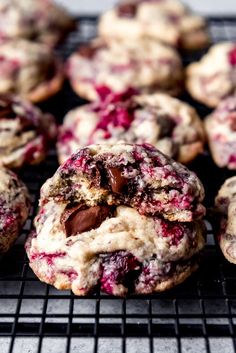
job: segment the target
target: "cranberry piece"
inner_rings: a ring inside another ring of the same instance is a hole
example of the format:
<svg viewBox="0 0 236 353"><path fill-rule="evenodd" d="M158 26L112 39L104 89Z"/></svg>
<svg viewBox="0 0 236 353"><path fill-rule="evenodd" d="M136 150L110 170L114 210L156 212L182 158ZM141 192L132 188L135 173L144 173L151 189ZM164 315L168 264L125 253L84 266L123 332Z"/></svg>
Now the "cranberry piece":
<svg viewBox="0 0 236 353"><path fill-rule="evenodd" d="M118 294L122 295L126 294L125 290L131 289L133 284L135 280L138 276L141 269L141 265L137 259L130 253L124 251L114 252L115 253L107 254L102 256L102 264L101 287L102 290L109 294L117 294L117 285L123 285L123 287Z"/></svg>
<svg viewBox="0 0 236 353"><path fill-rule="evenodd" d="M236 46L231 50L229 51L228 55L229 61L232 66L235 66L236 64Z"/></svg>

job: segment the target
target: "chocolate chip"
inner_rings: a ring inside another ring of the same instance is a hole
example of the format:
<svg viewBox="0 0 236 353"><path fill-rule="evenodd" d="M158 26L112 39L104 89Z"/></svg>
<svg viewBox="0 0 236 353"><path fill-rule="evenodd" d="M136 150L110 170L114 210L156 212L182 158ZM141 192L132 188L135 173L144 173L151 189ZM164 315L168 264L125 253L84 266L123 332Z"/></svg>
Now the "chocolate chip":
<svg viewBox="0 0 236 353"><path fill-rule="evenodd" d="M125 17L132 18L136 15L137 9L137 4L133 3L122 3L124 4L120 4L117 8L118 15L121 17Z"/></svg>
<svg viewBox="0 0 236 353"><path fill-rule="evenodd" d="M98 228L103 221L111 214L111 208L107 206L98 206L88 207L82 204L83 205L78 205L68 209L67 208L61 218L61 223L64 223L65 228L67 237L88 231L92 229Z"/></svg>
<svg viewBox="0 0 236 353"><path fill-rule="evenodd" d="M112 191L115 193L122 193L122 192L127 184L127 179L121 175L122 171L119 168L115 167L109 167L108 170L109 179Z"/></svg>

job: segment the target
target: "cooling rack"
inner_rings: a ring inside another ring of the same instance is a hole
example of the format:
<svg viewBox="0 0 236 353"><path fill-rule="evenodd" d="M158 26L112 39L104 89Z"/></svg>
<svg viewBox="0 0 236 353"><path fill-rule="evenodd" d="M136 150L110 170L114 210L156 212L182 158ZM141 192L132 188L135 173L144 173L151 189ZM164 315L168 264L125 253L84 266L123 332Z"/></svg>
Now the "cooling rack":
<svg viewBox="0 0 236 353"><path fill-rule="evenodd" d="M236 352L235 328L236 322L236 267L230 264L224 259L215 243L210 223L206 221L208 230L208 240L201 269L182 285L165 293L152 296L132 297L125 299L115 298L98 292L86 298L76 297L67 291L58 291L52 287L38 281L29 268L23 245L26 237L32 226L32 221L37 209L39 190L44 181L53 174L57 167L56 152L52 150L45 162L38 167L28 168L21 173L21 177L29 187L33 202L29 218L24 228L23 233L11 251L2 258L0 264L0 353L143 353L202 353L215 352L231 353ZM218 170L206 151L189 168L195 170L203 182L207 193L206 205L211 206L217 190L225 178L233 174L223 170ZM64 59L80 44L95 36L97 18L93 16L84 16L79 18L80 25L76 31L72 33L65 44L57 50ZM68 82L56 97L41 105L42 109L52 112L60 122L66 111L84 102L71 92ZM209 18L210 31L214 42L225 40L236 40L236 18ZM202 117L210 111L203 106L192 101L186 94L183 99L194 105ZM184 64L198 59L205 52L201 51L193 54L184 54Z"/></svg>

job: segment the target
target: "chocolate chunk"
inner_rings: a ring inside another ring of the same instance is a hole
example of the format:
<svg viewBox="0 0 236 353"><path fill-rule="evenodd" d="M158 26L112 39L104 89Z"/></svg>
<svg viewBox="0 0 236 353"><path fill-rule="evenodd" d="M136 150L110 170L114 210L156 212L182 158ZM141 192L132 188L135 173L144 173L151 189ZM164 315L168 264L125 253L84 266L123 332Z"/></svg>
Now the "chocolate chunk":
<svg viewBox="0 0 236 353"><path fill-rule="evenodd" d="M109 179L112 191L115 193L122 193L122 192L127 184L127 179L124 177L123 177L121 173L122 173L120 169L116 167L109 167L108 170Z"/></svg>
<svg viewBox="0 0 236 353"><path fill-rule="evenodd" d="M107 206L98 206L88 207L85 205L78 205L72 208L68 209L67 208L61 218L61 223L64 223L65 228L67 237L88 231L92 229L98 228L101 224L111 213L111 208Z"/></svg>
<svg viewBox="0 0 236 353"><path fill-rule="evenodd" d="M122 3L124 4L120 4L117 8L117 12L120 17L126 17L131 18L135 17L137 10L137 4L133 3Z"/></svg>
<svg viewBox="0 0 236 353"><path fill-rule="evenodd" d="M79 52L80 55L86 58L91 59L93 58L98 48L96 47L94 47L89 45L85 45L80 47L78 52Z"/></svg>
<svg viewBox="0 0 236 353"><path fill-rule="evenodd" d="M231 130L236 131L236 113L234 112L230 114L231 122L230 121L230 126Z"/></svg>
<svg viewBox="0 0 236 353"><path fill-rule="evenodd" d="M172 119L167 115L163 116L159 116L157 117L157 121L160 126L160 133L159 138L165 137L167 136L171 136L174 128L175 128L176 124L174 120Z"/></svg>
<svg viewBox="0 0 236 353"><path fill-rule="evenodd" d="M5 119L10 118L14 118L16 115L12 108L12 101L10 97L11 96L5 95L0 95L0 118L4 118Z"/></svg>

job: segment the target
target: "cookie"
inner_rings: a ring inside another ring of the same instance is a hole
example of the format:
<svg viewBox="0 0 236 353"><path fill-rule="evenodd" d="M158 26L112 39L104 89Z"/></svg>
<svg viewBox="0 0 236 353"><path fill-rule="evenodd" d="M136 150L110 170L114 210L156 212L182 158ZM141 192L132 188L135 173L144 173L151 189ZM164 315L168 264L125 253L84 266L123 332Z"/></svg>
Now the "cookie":
<svg viewBox="0 0 236 353"><path fill-rule="evenodd" d="M0 217L0 254L5 253L12 246L16 239L20 234L22 227L26 220L28 216L30 204L30 198L26 187L18 178L14 173L7 169L0 167L0 202L1 206Z"/></svg>
<svg viewBox="0 0 236 353"><path fill-rule="evenodd" d="M17 40L0 45L0 94L11 93L17 94L33 102L38 102L46 99L59 91L63 83L63 79L62 67L60 61L54 57L54 55L48 47L44 45L24 40Z"/></svg>
<svg viewBox="0 0 236 353"><path fill-rule="evenodd" d="M157 0L153 1L143 0L127 0L121 2L116 6L101 16L98 27L100 36L108 40L113 38L132 41L142 38L151 38L162 42L166 44L180 48L189 49L199 49L206 46L210 41L206 22L202 17L193 15L179 0Z"/></svg>
<svg viewBox="0 0 236 353"><path fill-rule="evenodd" d="M190 64L187 68L186 73L186 85L189 92L195 99L210 107L216 107L222 99L236 92L235 69L236 71L236 44L229 42L223 42L213 45L205 56L198 62Z"/></svg>
<svg viewBox="0 0 236 353"><path fill-rule="evenodd" d="M181 59L175 50L152 40L127 41L122 43L119 41L112 41L106 42L100 39L96 39L86 46L82 47L69 58L66 66L66 70L68 77L75 92L80 96L89 100L96 100L99 96L98 91L109 90L113 92L121 92L131 87L143 93L149 93L161 91L176 95L182 90L183 84L183 73Z"/></svg>
<svg viewBox="0 0 236 353"><path fill-rule="evenodd" d="M190 162L194 158L203 151L204 141L204 131L202 123L195 110L187 104L177 99L164 94L143 95L129 96L129 92L126 92L121 95L112 94L107 96L105 100L81 106L69 112L65 117L63 125L60 127L57 146L58 154L60 163L62 163L74 152L81 147L91 144L102 143L115 143L121 140L130 143L142 143L147 142L153 145L162 152L182 163Z"/></svg>
<svg viewBox="0 0 236 353"><path fill-rule="evenodd" d="M35 219L36 230L27 240L26 249L31 267L40 280L53 285L59 289L71 289L77 295L86 295L98 286L109 294L121 296L131 293L142 294L165 290L183 281L198 267L199 255L205 243L203 223L201 219L205 211L202 205L204 190L196 175L180 164L166 157L152 146L147 144L140 145L120 143L107 145L92 145L78 151L57 170L54 176L42 186L39 212Z"/></svg>
<svg viewBox="0 0 236 353"><path fill-rule="evenodd" d="M21 99L17 96L9 95L0 95L0 166L4 166L10 168L19 168L26 164L38 164L45 158L51 140L55 139L57 132L57 128L54 118L49 114L44 114L30 103Z"/></svg>
<svg viewBox="0 0 236 353"><path fill-rule="evenodd" d="M216 109L205 120L205 127L209 144L210 150L213 158L216 164L220 167L226 167L230 169L236 169L236 95L227 98L220 102Z"/></svg>
<svg viewBox="0 0 236 353"><path fill-rule="evenodd" d="M236 222L235 224L236 216L236 196L236 178L235 176L226 180L221 187L215 200L215 208L217 216L217 223L216 221L218 240L219 238L219 244L225 258L230 262L236 264L236 244L235 240L236 236L235 234L236 230Z"/></svg>
<svg viewBox="0 0 236 353"><path fill-rule="evenodd" d="M18 39L27 39L44 43L52 47L59 43L67 34L75 28L75 23L71 16L67 13L65 9L50 0L42 0L38 1L32 0L25 0L21 1L15 0L10 0L6 1L1 1L0 8L0 42Z"/></svg>

